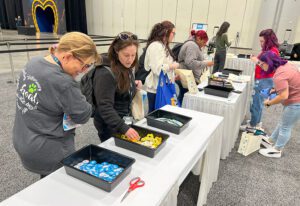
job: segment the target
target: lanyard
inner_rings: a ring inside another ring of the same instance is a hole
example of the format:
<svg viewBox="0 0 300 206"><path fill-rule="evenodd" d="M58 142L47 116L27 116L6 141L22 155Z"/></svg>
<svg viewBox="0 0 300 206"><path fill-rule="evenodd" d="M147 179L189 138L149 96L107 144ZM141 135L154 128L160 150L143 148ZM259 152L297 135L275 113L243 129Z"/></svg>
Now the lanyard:
<svg viewBox="0 0 300 206"><path fill-rule="evenodd" d="M57 57L55 55L51 54L51 56L56 63L62 68L62 64L61 63Z"/></svg>

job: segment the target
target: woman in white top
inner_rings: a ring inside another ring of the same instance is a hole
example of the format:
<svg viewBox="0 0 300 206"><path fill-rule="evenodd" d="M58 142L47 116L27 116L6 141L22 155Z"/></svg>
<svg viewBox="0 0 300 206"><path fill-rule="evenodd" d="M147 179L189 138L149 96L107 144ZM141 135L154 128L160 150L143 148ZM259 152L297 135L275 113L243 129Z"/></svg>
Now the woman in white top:
<svg viewBox="0 0 300 206"><path fill-rule="evenodd" d="M149 110L148 112L152 112L155 108L156 91L158 84L159 75L162 70L167 73L169 78L174 82L174 69L178 68L178 63L174 61L169 44L173 39L175 35L175 28L174 24L168 21L163 21L163 22L155 24L152 29L149 37L147 43L146 50L147 48L144 65L146 70L150 72L146 79L145 84L146 84L148 100Z"/></svg>

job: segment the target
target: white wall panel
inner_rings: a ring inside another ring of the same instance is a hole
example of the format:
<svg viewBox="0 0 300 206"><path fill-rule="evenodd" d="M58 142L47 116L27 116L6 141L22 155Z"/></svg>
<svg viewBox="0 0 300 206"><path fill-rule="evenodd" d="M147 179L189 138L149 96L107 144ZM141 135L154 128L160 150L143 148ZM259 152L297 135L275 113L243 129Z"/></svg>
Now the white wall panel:
<svg viewBox="0 0 300 206"><path fill-rule="evenodd" d="M148 6L151 0L137 0L136 3L136 33L140 39L147 39L148 35L149 31L150 33L148 18L149 20L149 8Z"/></svg>
<svg viewBox="0 0 300 206"><path fill-rule="evenodd" d="M289 34L290 36L289 43L293 43L294 42L297 25L299 16L300 16L300 0L294 0L290 1L283 1L283 6L281 12L281 14L276 31L277 36L280 42L283 42L284 40L288 40ZM292 32L286 32L286 36L284 37L286 28L287 29L292 29Z"/></svg>
<svg viewBox="0 0 300 206"><path fill-rule="evenodd" d="M136 33L136 0L124 0L124 29L125 31L129 31L133 33Z"/></svg>
<svg viewBox="0 0 300 206"><path fill-rule="evenodd" d="M175 24L176 11L177 5L177 1L175 0L161 0L163 1L162 8L162 16L161 20L164 21L164 20L168 20Z"/></svg>
<svg viewBox="0 0 300 206"><path fill-rule="evenodd" d="M207 23L208 17L209 8L209 4L210 0L193 0L192 16L191 23Z"/></svg>
<svg viewBox="0 0 300 206"><path fill-rule="evenodd" d="M228 0L227 3L225 17L225 21L228 21L230 24L230 26L228 30L228 37L229 41L232 41L232 46L238 46L236 40L237 34L239 37L242 29L243 20L244 16L244 12L246 8L246 2L248 0Z"/></svg>
<svg viewBox="0 0 300 206"><path fill-rule="evenodd" d="M113 18L112 19L113 13L113 1L109 0L102 0L102 9L101 9L103 13L102 14L102 23L103 35L112 35L113 33L113 22L112 24Z"/></svg>
<svg viewBox="0 0 300 206"><path fill-rule="evenodd" d="M175 41L183 41L188 38L191 27L191 23L208 23L208 36L212 38L212 34L214 26L220 26L225 20L229 21L231 25L229 29L229 39L234 39L237 32L240 32L240 39L239 46L260 50L258 39L258 33L262 30L268 28L274 28L278 30L277 34L280 40L283 40L284 31L288 27L292 27L293 31L290 42L300 42L300 19L299 14L300 0L86 0L87 27L90 34L107 35L115 35L120 32L126 30L136 33L141 38L146 39L148 36L153 25L164 20L169 20L176 25L176 34ZM278 11L277 4L282 5Z"/></svg>
<svg viewBox="0 0 300 206"><path fill-rule="evenodd" d="M148 30L150 31L153 26L154 25L162 21L162 6L163 1L161 0L149 0L148 8L149 10L148 17Z"/></svg>
<svg viewBox="0 0 300 206"><path fill-rule="evenodd" d="M124 31L124 0L112 0L113 4L112 24L112 28L113 30L111 35L116 35L121 32Z"/></svg>
<svg viewBox="0 0 300 206"><path fill-rule="evenodd" d="M260 10L258 15L258 19L256 27L256 31L254 35L253 36L253 44L252 49L260 51L261 49L261 47L259 43L258 37L260 32L261 31L265 29L272 28L273 25L275 20L276 8L278 1L279 0L261 0L261 4ZM254 14L253 17L255 17Z"/></svg>
<svg viewBox="0 0 300 206"><path fill-rule="evenodd" d="M176 33L175 40L173 41L181 42L185 41L189 36L190 28L191 17L193 0L178 0L177 10L176 21Z"/></svg>
<svg viewBox="0 0 300 206"><path fill-rule="evenodd" d="M258 42L258 37L255 37L256 33L256 29L258 21L259 11L260 13L261 1L263 0L257 0L255 1L251 0L247 0L247 4L243 22L242 29L240 36L239 47L250 48L252 48L253 42L254 40Z"/></svg>
<svg viewBox="0 0 300 206"><path fill-rule="evenodd" d="M214 26L219 26L224 22L226 10L227 0L210 0L209 10L208 21L208 36L213 36L213 30Z"/></svg>
<svg viewBox="0 0 300 206"><path fill-rule="evenodd" d="M95 33L94 30L95 29L93 19L94 19L93 16L93 12L86 12L86 13L87 29L89 34L93 34ZM93 1L91 0L87 0L85 1L86 11L92 11L93 9Z"/></svg>
<svg viewBox="0 0 300 206"><path fill-rule="evenodd" d="M300 16L297 18L298 20L297 26L295 32L295 36L294 43L300 43Z"/></svg>

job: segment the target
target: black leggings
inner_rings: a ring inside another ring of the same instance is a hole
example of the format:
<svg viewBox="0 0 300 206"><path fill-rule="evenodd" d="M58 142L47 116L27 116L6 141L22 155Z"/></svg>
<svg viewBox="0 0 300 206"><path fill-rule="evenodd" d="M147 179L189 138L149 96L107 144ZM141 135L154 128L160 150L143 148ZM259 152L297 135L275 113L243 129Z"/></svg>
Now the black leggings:
<svg viewBox="0 0 300 206"><path fill-rule="evenodd" d="M213 73L217 72L221 72L223 71L226 59L226 50L222 51L218 51L215 53L214 62Z"/></svg>

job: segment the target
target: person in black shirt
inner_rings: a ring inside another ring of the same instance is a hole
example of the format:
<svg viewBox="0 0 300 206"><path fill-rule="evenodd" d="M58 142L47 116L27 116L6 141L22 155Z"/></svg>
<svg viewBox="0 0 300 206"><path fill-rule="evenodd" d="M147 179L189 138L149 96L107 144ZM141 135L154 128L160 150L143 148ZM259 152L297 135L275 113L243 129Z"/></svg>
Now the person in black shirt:
<svg viewBox="0 0 300 206"><path fill-rule="evenodd" d="M108 55L110 62L110 68L100 67L96 69L94 77L93 85L96 107L94 118L94 124L98 132L101 142L105 141L110 138L114 132L118 132L124 134L131 139L139 139L139 135L135 130L125 123L124 119L131 117L131 103L136 91L136 87L140 88L142 86L141 81L134 79L134 68L136 67L138 60L138 40L137 36L129 32L122 32L114 39L109 49Z"/></svg>

